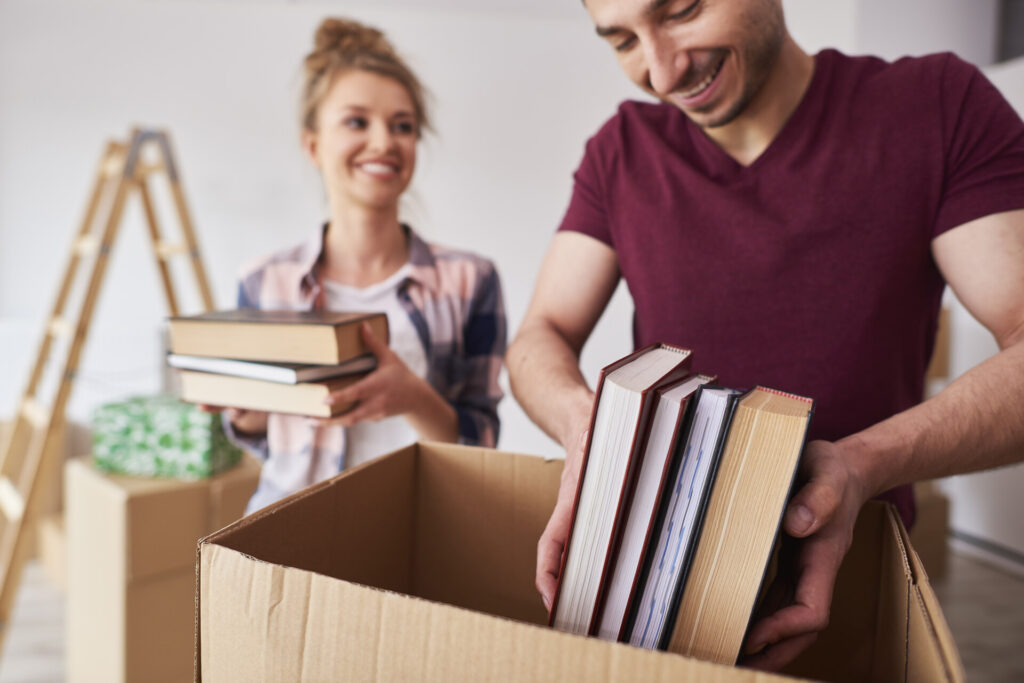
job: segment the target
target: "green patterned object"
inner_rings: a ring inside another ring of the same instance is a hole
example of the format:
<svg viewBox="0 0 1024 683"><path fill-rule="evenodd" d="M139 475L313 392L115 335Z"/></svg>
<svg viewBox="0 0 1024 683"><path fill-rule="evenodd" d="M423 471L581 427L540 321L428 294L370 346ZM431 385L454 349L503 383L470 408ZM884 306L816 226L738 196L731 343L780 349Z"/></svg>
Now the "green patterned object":
<svg viewBox="0 0 1024 683"><path fill-rule="evenodd" d="M241 451L229 442L222 429L220 415L201 411L195 405L183 402L172 396L160 395L135 397L122 401L103 405L95 410L93 416L93 455L97 468L113 473L186 479L198 479L210 477L237 464L242 456Z"/></svg>

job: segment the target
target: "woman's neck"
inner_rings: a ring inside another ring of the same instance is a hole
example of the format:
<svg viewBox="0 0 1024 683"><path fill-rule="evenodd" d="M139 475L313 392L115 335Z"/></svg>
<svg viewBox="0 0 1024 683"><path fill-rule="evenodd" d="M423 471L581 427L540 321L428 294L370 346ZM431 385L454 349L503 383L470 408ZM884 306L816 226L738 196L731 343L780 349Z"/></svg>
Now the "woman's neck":
<svg viewBox="0 0 1024 683"><path fill-rule="evenodd" d="M379 210L361 207L333 208L325 239L323 264L321 273L324 278L348 285L362 287L382 281L396 272L408 259L407 236L397 217L397 207Z"/></svg>

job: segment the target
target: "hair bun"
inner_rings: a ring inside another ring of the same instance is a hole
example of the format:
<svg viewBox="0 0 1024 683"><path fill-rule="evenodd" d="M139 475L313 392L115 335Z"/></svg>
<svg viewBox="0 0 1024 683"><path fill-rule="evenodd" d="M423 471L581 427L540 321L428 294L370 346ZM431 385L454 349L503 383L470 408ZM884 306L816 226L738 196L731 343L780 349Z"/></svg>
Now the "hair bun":
<svg viewBox="0 0 1024 683"><path fill-rule="evenodd" d="M343 54L364 51L381 54L393 54L394 50L381 31L354 21L335 18L327 18L321 22L316 32L314 40L314 52L331 52Z"/></svg>

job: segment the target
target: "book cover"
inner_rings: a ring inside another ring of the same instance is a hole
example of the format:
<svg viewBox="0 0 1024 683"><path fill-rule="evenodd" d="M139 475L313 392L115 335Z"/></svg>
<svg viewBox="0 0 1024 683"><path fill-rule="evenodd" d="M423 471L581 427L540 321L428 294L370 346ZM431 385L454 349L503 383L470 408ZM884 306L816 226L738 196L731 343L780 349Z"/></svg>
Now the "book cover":
<svg viewBox="0 0 1024 683"><path fill-rule="evenodd" d="M269 311L254 309L237 309L204 313L194 316L169 318L170 352L181 355L205 356L243 360L329 365L339 364L370 353L359 330L364 322L369 324L375 336L385 342L389 341L387 316L383 312L361 313L326 311Z"/></svg>

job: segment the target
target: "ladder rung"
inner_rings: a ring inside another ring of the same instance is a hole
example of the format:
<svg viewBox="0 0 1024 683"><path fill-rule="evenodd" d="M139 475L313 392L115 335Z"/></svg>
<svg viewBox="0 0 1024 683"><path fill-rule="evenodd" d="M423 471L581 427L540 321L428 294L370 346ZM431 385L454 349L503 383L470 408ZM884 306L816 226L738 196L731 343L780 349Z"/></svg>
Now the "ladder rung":
<svg viewBox="0 0 1024 683"><path fill-rule="evenodd" d="M25 508L25 503L23 497L8 477L0 477L0 508L8 520L13 521L19 520L23 516Z"/></svg>
<svg viewBox="0 0 1024 683"><path fill-rule="evenodd" d="M157 256L162 259L166 259L172 256L183 254L187 254L189 250L186 244L179 243L160 242L156 244L155 249Z"/></svg>
<svg viewBox="0 0 1024 683"><path fill-rule="evenodd" d="M94 253L98 250L100 243L100 239L98 235L92 234L87 234L80 237L76 242L74 248L79 255L89 255Z"/></svg>
<svg viewBox="0 0 1024 683"><path fill-rule="evenodd" d="M125 160L124 153L120 153L109 156L104 162L101 167L101 175L108 177L115 177L120 175L124 172Z"/></svg>
<svg viewBox="0 0 1024 683"><path fill-rule="evenodd" d="M49 410L41 404L33 399L26 399L23 403L21 409L21 413L35 428L42 428L46 426L50 418Z"/></svg>
<svg viewBox="0 0 1024 683"><path fill-rule="evenodd" d="M51 337L70 337L74 329L71 323L63 317L56 317L49 323L48 330Z"/></svg>
<svg viewBox="0 0 1024 683"><path fill-rule="evenodd" d="M141 163L136 165L136 177L142 177L151 174L165 172L166 169L163 163L159 162L153 163Z"/></svg>

